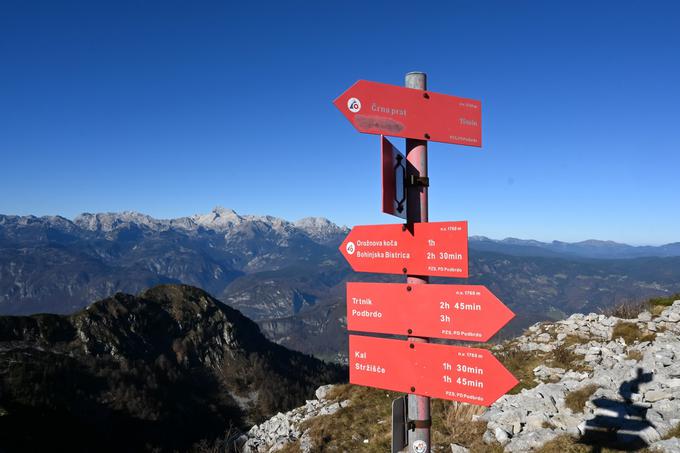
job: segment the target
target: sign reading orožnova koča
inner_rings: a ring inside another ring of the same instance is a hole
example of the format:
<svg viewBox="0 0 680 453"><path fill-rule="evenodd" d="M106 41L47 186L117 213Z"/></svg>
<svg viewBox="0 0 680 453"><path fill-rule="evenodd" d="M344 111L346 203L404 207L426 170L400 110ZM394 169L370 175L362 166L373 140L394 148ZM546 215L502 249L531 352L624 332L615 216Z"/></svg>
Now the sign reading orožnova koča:
<svg viewBox="0 0 680 453"><path fill-rule="evenodd" d="M343 255L355 271L364 272L422 275L468 278L468 259L467 222L461 222L446 222L414 223L412 232L403 225L397 224L355 226L341 245L340 249Z"/></svg>

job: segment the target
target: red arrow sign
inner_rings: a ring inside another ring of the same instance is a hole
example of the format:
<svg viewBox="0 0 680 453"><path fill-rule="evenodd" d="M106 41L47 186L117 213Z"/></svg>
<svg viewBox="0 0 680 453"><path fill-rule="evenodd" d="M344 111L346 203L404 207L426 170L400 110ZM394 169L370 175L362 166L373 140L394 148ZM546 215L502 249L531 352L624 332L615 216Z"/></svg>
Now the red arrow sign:
<svg viewBox="0 0 680 453"><path fill-rule="evenodd" d="M481 105L479 101L392 85L360 80L337 98L333 103L360 132L427 140L480 147L481 143Z"/></svg>
<svg viewBox="0 0 680 453"><path fill-rule="evenodd" d="M467 222L460 222L413 223L413 234L402 224L375 225L369 226L355 226L340 247L341 252L355 271L364 272L421 275L468 278Z"/></svg>
<svg viewBox="0 0 680 453"><path fill-rule="evenodd" d="M484 286L472 285L445 285L441 284L415 285L395 283L368 283L348 282L347 287L347 329L351 331L370 332L471 341L485 342L503 327L515 314L511 311Z"/></svg>
<svg viewBox="0 0 680 453"><path fill-rule="evenodd" d="M349 335L350 383L354 384L475 404L489 406L518 383L517 379L487 350L429 343L414 343L406 341Z"/></svg>

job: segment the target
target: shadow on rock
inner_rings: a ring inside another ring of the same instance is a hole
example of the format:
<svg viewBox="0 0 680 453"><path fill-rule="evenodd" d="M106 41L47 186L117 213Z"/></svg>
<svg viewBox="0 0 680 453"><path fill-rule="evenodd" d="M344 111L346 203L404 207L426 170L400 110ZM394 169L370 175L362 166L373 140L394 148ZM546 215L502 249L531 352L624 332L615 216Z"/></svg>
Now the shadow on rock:
<svg viewBox="0 0 680 453"><path fill-rule="evenodd" d="M636 377L632 380L623 382L619 388L619 393L624 401L602 398L597 398L591 402L596 406L595 417L586 422L584 433L580 442L592 446L592 453L599 453L604 448L609 448L627 451L636 451L647 447L653 441L659 438L654 426L646 417L650 404L637 404L633 402L633 395L639 394L639 388L640 384L652 382L653 377L652 373L644 373L643 368L638 368Z"/></svg>

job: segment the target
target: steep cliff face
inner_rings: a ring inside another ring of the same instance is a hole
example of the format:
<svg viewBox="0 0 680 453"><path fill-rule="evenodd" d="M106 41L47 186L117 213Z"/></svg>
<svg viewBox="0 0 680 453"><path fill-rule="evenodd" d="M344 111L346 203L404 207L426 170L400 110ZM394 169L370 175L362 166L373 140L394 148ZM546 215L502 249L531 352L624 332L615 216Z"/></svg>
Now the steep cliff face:
<svg viewBox="0 0 680 453"><path fill-rule="evenodd" d="M46 446L71 451L131 451L158 448L162 450L183 449L202 439L219 437L229 426L242 429L278 411L288 409L310 397L319 384L341 380L344 374L342 369L269 342L260 332L258 326L236 310L224 305L201 290L183 285L164 285L146 291L137 296L122 294L97 302L70 316L38 315L27 317L0 317L0 445L8 451L37 451Z"/></svg>

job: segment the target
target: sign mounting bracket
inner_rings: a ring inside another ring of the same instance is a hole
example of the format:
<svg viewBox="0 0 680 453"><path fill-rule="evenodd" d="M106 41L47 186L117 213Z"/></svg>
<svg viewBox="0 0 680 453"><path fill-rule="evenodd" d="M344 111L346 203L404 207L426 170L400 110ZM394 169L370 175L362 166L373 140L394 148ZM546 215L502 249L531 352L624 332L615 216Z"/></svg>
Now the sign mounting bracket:
<svg viewBox="0 0 680 453"><path fill-rule="evenodd" d="M405 177L405 187L429 187L429 177L418 177L412 174Z"/></svg>

